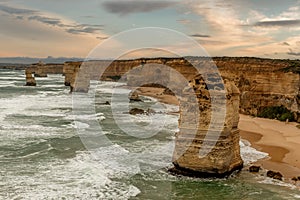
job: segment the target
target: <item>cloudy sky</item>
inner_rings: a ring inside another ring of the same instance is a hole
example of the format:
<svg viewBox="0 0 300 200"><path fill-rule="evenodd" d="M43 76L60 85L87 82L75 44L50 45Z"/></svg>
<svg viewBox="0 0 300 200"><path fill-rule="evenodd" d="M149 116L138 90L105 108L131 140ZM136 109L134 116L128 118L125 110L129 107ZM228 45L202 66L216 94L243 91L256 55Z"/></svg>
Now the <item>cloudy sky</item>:
<svg viewBox="0 0 300 200"><path fill-rule="evenodd" d="M0 40L1 46L0 57L13 57L17 56L40 57L52 56L57 57L86 57L92 49L102 42L121 32L135 28L150 27L159 27L166 28L181 32L192 38L205 48L210 56L247 56L300 59L300 0L228 0L224 1L218 0L91 0L84 1L80 0L0 0ZM188 48L181 45L173 48ZM119 47L125 44L120 43Z"/></svg>

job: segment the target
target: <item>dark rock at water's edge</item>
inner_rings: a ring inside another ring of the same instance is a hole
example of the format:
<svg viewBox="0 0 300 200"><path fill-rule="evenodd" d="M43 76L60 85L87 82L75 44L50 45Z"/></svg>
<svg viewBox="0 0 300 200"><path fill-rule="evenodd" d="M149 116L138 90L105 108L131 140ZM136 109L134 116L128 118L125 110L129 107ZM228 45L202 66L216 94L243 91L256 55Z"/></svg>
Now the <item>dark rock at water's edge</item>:
<svg viewBox="0 0 300 200"><path fill-rule="evenodd" d="M103 103L96 103L99 105L110 105L110 103L111 102L107 101Z"/></svg>
<svg viewBox="0 0 300 200"><path fill-rule="evenodd" d="M275 179L280 180L282 181L283 179L283 175L279 172L275 172L271 170L270 169L267 173L267 177Z"/></svg>
<svg viewBox="0 0 300 200"><path fill-rule="evenodd" d="M142 109L136 108L134 108L130 110L129 113L130 114L132 115L145 114L145 111Z"/></svg>
<svg viewBox="0 0 300 200"><path fill-rule="evenodd" d="M134 91L129 94L129 98L130 102L138 102L142 101L139 96L137 92L135 91Z"/></svg>
<svg viewBox="0 0 300 200"><path fill-rule="evenodd" d="M137 108L134 108L130 110L129 113L129 114L133 115L137 115L142 114L148 115L157 113L161 113L162 112L157 112L154 110L149 108L146 110L141 109Z"/></svg>
<svg viewBox="0 0 300 200"><path fill-rule="evenodd" d="M175 167L169 168L168 170L172 175L179 176L185 176L195 178L227 178L231 175L236 172L240 172L242 170L243 166L244 165L237 166L231 170L224 173L216 173L218 172L213 173L196 171L179 167L180 166L177 166L173 163Z"/></svg>
<svg viewBox="0 0 300 200"><path fill-rule="evenodd" d="M259 167L261 166L250 166L249 169L250 172L259 172L261 168Z"/></svg>
<svg viewBox="0 0 300 200"><path fill-rule="evenodd" d="M27 86L36 86L36 83L34 82L28 82L24 85Z"/></svg>

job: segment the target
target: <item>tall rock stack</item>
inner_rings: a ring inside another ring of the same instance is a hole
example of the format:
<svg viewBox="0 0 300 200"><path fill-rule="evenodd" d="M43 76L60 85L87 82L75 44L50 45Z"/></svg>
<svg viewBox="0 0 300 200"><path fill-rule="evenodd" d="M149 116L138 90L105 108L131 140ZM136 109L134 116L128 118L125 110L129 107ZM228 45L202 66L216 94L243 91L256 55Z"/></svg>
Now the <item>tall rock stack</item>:
<svg viewBox="0 0 300 200"><path fill-rule="evenodd" d="M85 93L88 92L90 84L90 69L85 67L83 68L81 68L82 64L82 62L66 62L64 65L63 69L63 73L65 76L65 86L70 86L70 92L81 92Z"/></svg>
<svg viewBox="0 0 300 200"><path fill-rule="evenodd" d="M65 86L71 86L72 83L73 85L78 71L82 62L65 62L64 65L63 69L63 73L65 77L65 83L64 81Z"/></svg>
<svg viewBox="0 0 300 200"><path fill-rule="evenodd" d="M26 79L26 85L24 86L36 86L36 82L35 78L33 74L35 73L36 68L34 67L29 67L31 68L27 68L25 71Z"/></svg>
<svg viewBox="0 0 300 200"><path fill-rule="evenodd" d="M205 82L201 76L197 76L190 84L190 87L185 91L183 96L180 100L180 106L179 133L176 134L176 140L173 161L175 167L173 170L178 173L194 176L207 177L223 177L229 175L234 171L242 168L243 164L240 154L240 148L239 143L240 137L238 128L239 114L239 91L233 82L225 81L225 88L218 83L213 86L214 90L209 90ZM214 95L221 97L217 101L224 102L213 106L212 99ZM191 102L191 98L196 95L197 102ZM200 151L208 153L200 156ZM214 116L211 112L215 112Z"/></svg>

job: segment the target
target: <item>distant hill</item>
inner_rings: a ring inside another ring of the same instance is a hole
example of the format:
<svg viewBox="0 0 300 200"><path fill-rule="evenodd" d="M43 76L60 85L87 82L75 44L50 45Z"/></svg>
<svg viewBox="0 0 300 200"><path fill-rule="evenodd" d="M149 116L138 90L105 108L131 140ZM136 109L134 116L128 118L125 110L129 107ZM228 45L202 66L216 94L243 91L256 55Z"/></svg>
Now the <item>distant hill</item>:
<svg viewBox="0 0 300 200"><path fill-rule="evenodd" d="M80 58L76 58L58 57L59 58L48 56L50 57L44 58L40 58L22 57L0 57L0 63L11 64L29 64L36 63L40 61L41 61L44 63L63 63L67 61L81 61L84 59Z"/></svg>

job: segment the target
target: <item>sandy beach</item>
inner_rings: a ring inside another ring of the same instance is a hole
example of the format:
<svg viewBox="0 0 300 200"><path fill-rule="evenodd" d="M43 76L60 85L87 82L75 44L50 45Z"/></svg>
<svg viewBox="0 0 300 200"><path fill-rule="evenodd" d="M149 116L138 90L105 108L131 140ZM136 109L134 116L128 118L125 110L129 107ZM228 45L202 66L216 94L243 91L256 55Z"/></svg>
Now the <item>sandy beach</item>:
<svg viewBox="0 0 300 200"><path fill-rule="evenodd" d="M240 115L239 127L241 136L242 138L247 140L251 143L252 147L256 148L257 150L265 152L269 154L269 158L261 160L256 163L266 169L277 171L281 172L287 180L295 176L300 176L300 129L296 127L299 124L295 123L288 123L282 122L275 120L256 118L249 116L244 115Z"/></svg>
<svg viewBox="0 0 300 200"><path fill-rule="evenodd" d="M257 118L251 116L241 115L240 116L239 126L241 138L249 141L252 147L260 151L268 153L269 157L258 161L252 165L258 165L265 169L276 171L282 173L286 181L290 181L291 178L300 176L300 129L296 127L299 123L291 122L287 123L269 119ZM178 105L179 103L175 96L163 94L164 90L163 88L142 87L138 89L138 93L141 95L153 97L164 103Z"/></svg>

